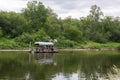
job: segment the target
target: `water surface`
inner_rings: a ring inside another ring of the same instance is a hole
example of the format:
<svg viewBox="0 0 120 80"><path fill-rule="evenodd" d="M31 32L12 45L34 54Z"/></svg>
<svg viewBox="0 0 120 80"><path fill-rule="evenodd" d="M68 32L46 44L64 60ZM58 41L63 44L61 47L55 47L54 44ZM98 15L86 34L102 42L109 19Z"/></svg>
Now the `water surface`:
<svg viewBox="0 0 120 80"><path fill-rule="evenodd" d="M118 51L61 51L60 53L54 54L44 53L46 54L29 54L26 52L0 52L0 80L119 80L120 78L120 52Z"/></svg>

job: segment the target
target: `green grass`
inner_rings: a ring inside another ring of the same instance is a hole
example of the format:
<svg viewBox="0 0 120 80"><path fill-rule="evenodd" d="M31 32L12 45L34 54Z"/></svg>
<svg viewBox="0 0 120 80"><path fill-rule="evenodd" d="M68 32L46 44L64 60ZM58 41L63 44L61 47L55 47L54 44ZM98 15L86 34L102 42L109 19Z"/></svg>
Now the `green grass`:
<svg viewBox="0 0 120 80"><path fill-rule="evenodd" d="M70 49L88 49L86 48L94 49L109 48L116 48L120 49L120 43L113 42L101 43L93 42L91 41L78 43L70 40L61 40L63 41L59 41L59 42L55 44L55 47L61 49L67 49L65 48ZM8 39L2 38L4 39L0 39L0 49L29 49L29 43L27 43L16 41L12 39ZM34 47L34 44L32 44L32 47Z"/></svg>
<svg viewBox="0 0 120 80"><path fill-rule="evenodd" d="M85 44L89 47L88 48L96 49L97 47L97 49L104 48L116 48L120 46L120 43L112 42L104 43L104 44L93 42L87 42L87 44ZM85 46L85 45L84 44L84 46Z"/></svg>

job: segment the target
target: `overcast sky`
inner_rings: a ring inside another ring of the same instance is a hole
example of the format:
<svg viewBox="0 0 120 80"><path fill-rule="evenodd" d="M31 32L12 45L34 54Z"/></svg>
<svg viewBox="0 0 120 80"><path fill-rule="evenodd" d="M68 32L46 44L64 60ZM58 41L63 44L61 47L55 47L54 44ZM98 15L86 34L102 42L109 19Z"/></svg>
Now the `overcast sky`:
<svg viewBox="0 0 120 80"><path fill-rule="evenodd" d="M70 16L73 18L77 18L85 16L89 14L90 8L91 6L96 4L96 5L100 7L102 12L103 12L105 16L111 16L118 17L116 16L120 17L120 0L38 0L41 1L46 7L50 7L58 16L59 17L64 18ZM23 9L21 8L25 8L28 1L31 1L29 0L0 0L0 10L7 11L14 11L19 12Z"/></svg>

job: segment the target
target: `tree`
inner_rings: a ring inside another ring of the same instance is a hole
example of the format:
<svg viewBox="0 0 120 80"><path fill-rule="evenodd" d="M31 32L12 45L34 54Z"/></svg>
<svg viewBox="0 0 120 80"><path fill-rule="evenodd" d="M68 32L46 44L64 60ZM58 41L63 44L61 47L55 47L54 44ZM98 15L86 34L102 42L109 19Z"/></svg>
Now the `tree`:
<svg viewBox="0 0 120 80"><path fill-rule="evenodd" d="M91 21L97 22L100 21L100 20L103 15L102 11L101 11L100 7L96 6L98 5L94 5L92 6L91 7L90 14L87 16L89 17Z"/></svg>
<svg viewBox="0 0 120 80"><path fill-rule="evenodd" d="M120 22L119 18L115 18L110 16L106 16L102 21L102 24L104 28L104 35L105 35L107 36L106 37L110 40L108 41L120 42L120 37L119 39L120 35L119 36L120 32ZM107 35L106 34L106 33L110 33L108 34Z"/></svg>
<svg viewBox="0 0 120 80"><path fill-rule="evenodd" d="M79 30L78 29L76 26L74 26L70 27L70 28L66 30L65 37L68 39L79 42L82 41L82 32Z"/></svg>
<svg viewBox="0 0 120 80"><path fill-rule="evenodd" d="M48 14L47 21L46 21L44 29L49 36L54 39L55 38L56 38L60 35L61 35L60 27L61 27L59 19L58 19L56 14L51 10L53 9L48 8Z"/></svg>
<svg viewBox="0 0 120 80"><path fill-rule="evenodd" d="M0 28L0 37L4 36L3 35L3 33L1 27Z"/></svg>
<svg viewBox="0 0 120 80"><path fill-rule="evenodd" d="M47 16L48 10L49 9L45 8L45 7L41 2L37 1L30 1L32 2L28 2L27 7L28 8L23 9L23 13L26 18L27 18L30 23L29 26L30 24L30 30L33 31L37 31L42 28L45 27L45 23L47 19L48 14Z"/></svg>
<svg viewBox="0 0 120 80"><path fill-rule="evenodd" d="M24 17L24 16L21 15L23 14L12 12L2 12L4 11L0 12L0 24L1 22L0 26L2 30L3 35L11 38L16 38L14 37L21 35L24 31L28 30L26 29L27 27L27 21Z"/></svg>
<svg viewBox="0 0 120 80"><path fill-rule="evenodd" d="M103 35L102 32L101 20L103 16L103 14L101 10L99 9L101 8L96 5L92 5L94 6L91 6L90 14L85 18L84 17L83 22L84 24L82 25L85 25L83 29L83 34L86 38L86 39L98 42L105 42L100 40L105 40L103 39L99 39L102 37L103 38L105 38L101 35ZM100 37L96 37L99 33L99 36L102 36Z"/></svg>
<svg viewBox="0 0 120 80"><path fill-rule="evenodd" d="M80 42L82 39L82 34L80 26L81 27L79 24L79 20L75 19L72 19L70 16L62 20L61 21L62 26L61 31L63 33L60 33L64 35L62 36L65 36L66 39L72 40L78 42Z"/></svg>

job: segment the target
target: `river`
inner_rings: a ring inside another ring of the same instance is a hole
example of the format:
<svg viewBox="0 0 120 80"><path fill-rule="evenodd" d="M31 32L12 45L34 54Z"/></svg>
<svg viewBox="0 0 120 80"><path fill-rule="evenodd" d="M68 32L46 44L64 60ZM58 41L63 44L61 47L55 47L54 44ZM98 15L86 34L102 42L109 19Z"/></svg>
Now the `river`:
<svg viewBox="0 0 120 80"><path fill-rule="evenodd" d="M49 53L41 54L29 54L26 52L12 52L6 51L8 52L0 52L0 80L120 80L120 52L118 51L60 51L59 53L53 54Z"/></svg>

